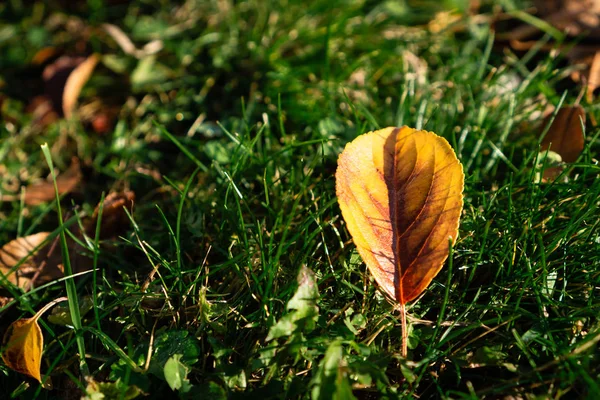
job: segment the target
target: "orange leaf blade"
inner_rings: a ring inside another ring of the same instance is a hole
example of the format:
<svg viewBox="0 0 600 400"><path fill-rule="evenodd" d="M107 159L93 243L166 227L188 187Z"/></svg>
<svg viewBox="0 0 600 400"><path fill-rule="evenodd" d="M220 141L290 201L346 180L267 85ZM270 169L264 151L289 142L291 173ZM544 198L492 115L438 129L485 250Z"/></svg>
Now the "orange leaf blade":
<svg viewBox="0 0 600 400"><path fill-rule="evenodd" d="M404 127L400 128L387 128L360 136L347 146L338 161L338 169L336 173L336 190L343 216L359 252L380 287L391 297L404 304L419 296L441 269L448 255L448 238L457 238L459 220L462 208L462 194L464 183L464 176L461 165L447 141L433 133Z"/></svg>

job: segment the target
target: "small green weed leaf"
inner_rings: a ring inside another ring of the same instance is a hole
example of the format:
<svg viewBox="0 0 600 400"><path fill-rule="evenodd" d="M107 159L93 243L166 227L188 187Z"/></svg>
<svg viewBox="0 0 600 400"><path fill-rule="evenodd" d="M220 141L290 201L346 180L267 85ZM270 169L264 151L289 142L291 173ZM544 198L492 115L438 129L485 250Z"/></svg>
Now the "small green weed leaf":
<svg viewBox="0 0 600 400"><path fill-rule="evenodd" d="M144 392L150 391L150 380L148 375L133 371L130 365L124 359L120 359L111 365L111 371L109 375L109 380L114 381L124 380L126 379L129 384L138 387ZM141 366L145 365L147 350L147 344L143 344L135 348L134 353L131 357L135 364Z"/></svg>
<svg viewBox="0 0 600 400"><path fill-rule="evenodd" d="M122 381L118 380L115 382L97 382L90 379L86 388L86 396L82 396L82 400L103 400L116 399L131 400L144 393L136 385L125 385Z"/></svg>
<svg viewBox="0 0 600 400"><path fill-rule="evenodd" d="M221 386L214 382L210 381L210 382L204 384L200 386L196 386L192 389L192 393L197 396L196 398L200 399L204 399L223 400L227 399L226 392Z"/></svg>
<svg viewBox="0 0 600 400"><path fill-rule="evenodd" d="M475 364L492 365L498 365L507 358L507 354L503 352L498 348L496 347L481 346L483 347L478 348L470 361Z"/></svg>
<svg viewBox="0 0 600 400"><path fill-rule="evenodd" d="M383 387L389 387L390 383L385 372L389 361L389 357L382 357L378 354L371 354L371 349L367 346L363 344L353 343L353 350L359 354L353 355L349 355L348 366L354 380L363 385L370 386L375 385Z"/></svg>
<svg viewBox="0 0 600 400"><path fill-rule="evenodd" d="M366 327L366 321L365 317L361 314L355 314L350 318L349 316L344 319L344 323L349 330L355 335L358 335L360 331Z"/></svg>
<svg viewBox="0 0 600 400"><path fill-rule="evenodd" d="M408 383L412 383L416 381L417 377L417 376L413 371L407 364L407 363L401 361L400 366L400 367L402 374Z"/></svg>
<svg viewBox="0 0 600 400"><path fill-rule="evenodd" d="M20 398L23 396L26 391L30 388L31 384L27 381L23 381L14 389L10 395L10 399Z"/></svg>
<svg viewBox="0 0 600 400"><path fill-rule="evenodd" d="M213 353L215 358L218 359L222 359L228 357L233 351L231 348L226 346L222 343L216 338L212 337L208 337L207 339L210 344L212 347Z"/></svg>
<svg viewBox="0 0 600 400"><path fill-rule="evenodd" d="M543 329L539 324L535 324L527 331L523 334L521 340L522 338L523 343L528 344L536 340L544 335Z"/></svg>
<svg viewBox="0 0 600 400"><path fill-rule="evenodd" d="M355 334L355 336L359 334L358 330L353 326L349 318L345 318L343 322L344 322L345 326L351 331L354 336Z"/></svg>
<svg viewBox="0 0 600 400"><path fill-rule="evenodd" d="M234 390L247 389L247 379L246 374L243 368L233 365L223 366L224 379L226 384L230 389Z"/></svg>
<svg viewBox="0 0 600 400"><path fill-rule="evenodd" d="M347 376L347 367L346 362L343 356L343 348L340 341L334 341L328 348L323 359L320 363L317 371L312 381L313 388L311 393L314 400L329 399L355 399L349 382Z"/></svg>
<svg viewBox="0 0 600 400"><path fill-rule="evenodd" d="M134 91L138 91L149 85L165 83L164 82L169 79L171 72L167 67L157 61L155 56L148 56L141 60L140 61L130 76L132 87Z"/></svg>
<svg viewBox="0 0 600 400"><path fill-rule="evenodd" d="M181 362L182 354L175 354L167 360L165 364L164 371L165 380L169 385L172 390L177 391L184 393L188 392L191 388L191 384L187 378L187 376L189 369L186 365Z"/></svg>
<svg viewBox="0 0 600 400"><path fill-rule="evenodd" d="M312 331L315 327L319 312L317 304L317 300L319 296L317 282L313 271L305 266L302 266L297 280L299 285L297 291L287 304L286 309L291 312L280 319L270 330L266 340L267 341L282 337L291 335L292 333L307 332Z"/></svg>
<svg viewBox="0 0 600 400"><path fill-rule="evenodd" d="M298 277L299 288L287 305L287 310L296 310L303 316L308 316L306 317L317 315L318 311L318 307L316 305L316 301L319 296L317 284L314 272L305 266L302 266Z"/></svg>
<svg viewBox="0 0 600 400"><path fill-rule="evenodd" d="M419 329L415 329L413 325L411 324L408 328L408 343L407 341L408 348L412 350L417 348L419 344L422 340L421 335L421 330Z"/></svg>
<svg viewBox="0 0 600 400"><path fill-rule="evenodd" d="M204 151L209 158L218 162L223 165L231 163L232 148L229 148L220 141L214 140L206 143L204 147Z"/></svg>
<svg viewBox="0 0 600 400"><path fill-rule="evenodd" d="M172 330L170 331L164 331L158 335L155 341L155 350L150 364L149 371L160 378L164 378L164 368L167 361L173 356L177 354L181 355L180 362L188 366L192 365L197 362L200 351L197 339L190 336L188 331L179 330Z"/></svg>
<svg viewBox="0 0 600 400"><path fill-rule="evenodd" d="M73 324L70 313L68 305L58 305L52 309L50 315L48 315L47 320L53 324L57 325L66 326L72 326ZM86 314L93 309L93 299L89 296L84 296L79 304L80 314L82 317Z"/></svg>
<svg viewBox="0 0 600 400"><path fill-rule="evenodd" d="M279 320L269 331L269 333L266 339L267 342L277 338L289 336L296 330L295 318L295 314L291 313L286 315Z"/></svg>

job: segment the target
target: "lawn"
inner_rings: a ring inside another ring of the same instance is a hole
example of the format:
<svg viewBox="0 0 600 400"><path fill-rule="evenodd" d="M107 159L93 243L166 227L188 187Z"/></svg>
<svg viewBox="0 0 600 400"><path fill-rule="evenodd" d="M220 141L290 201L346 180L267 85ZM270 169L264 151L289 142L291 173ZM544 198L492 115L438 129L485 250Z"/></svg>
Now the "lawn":
<svg viewBox="0 0 600 400"><path fill-rule="evenodd" d="M22 269L20 282L2 277L0 334L19 318L28 318L53 300L68 296L39 319L44 340L41 368L43 384L0 364L0 389L6 398L77 399L147 398L270 399L524 398L600 398L600 226L598 165L600 102L570 78L576 67L563 52L586 38L566 36L539 18L530 18L528 1L483 1L474 12L468 1L262 0L131 1L107 0L33 2L14 0L0 3L0 245L41 233L37 258L0 266L4 275ZM418 299L408 304L409 357L401 357L401 330L398 306L379 289L348 233L336 196L335 175L339 153L357 136L376 129L403 125L435 132L449 141L465 173L464 202L458 237L441 272ZM584 108L585 147L573 162L561 163L540 145L560 107L577 104ZM542 28L535 45L517 50L503 36L528 22ZM543 179L543 169L558 164L559 177ZM56 174L60 199L55 198L51 170Z"/></svg>

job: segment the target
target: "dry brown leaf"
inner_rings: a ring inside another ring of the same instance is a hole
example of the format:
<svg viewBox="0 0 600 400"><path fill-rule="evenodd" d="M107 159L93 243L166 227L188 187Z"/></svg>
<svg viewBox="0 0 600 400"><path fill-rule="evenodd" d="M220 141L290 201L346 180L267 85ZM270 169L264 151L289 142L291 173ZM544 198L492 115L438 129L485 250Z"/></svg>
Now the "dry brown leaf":
<svg viewBox="0 0 600 400"><path fill-rule="evenodd" d="M76 105L80 92L85 84L91 76L99 60L97 55L93 54L74 69L67 79L63 92L62 103L63 113L66 118L70 118Z"/></svg>
<svg viewBox="0 0 600 400"><path fill-rule="evenodd" d="M49 232L41 232L29 236L18 238L6 244L0 248L0 272L6 280L24 290L29 290L35 277L36 283L44 283L60 277L63 275L62 267L59 256L60 251L54 256L49 255L49 243L39 248L47 239L50 234ZM24 258L25 260L17 267L17 266ZM0 286L5 286L4 282Z"/></svg>
<svg viewBox="0 0 600 400"><path fill-rule="evenodd" d="M403 329L403 355L406 355L406 345L407 335L404 305L419 296L441 269L449 253L449 240L456 240L462 205L462 196L464 177L461 165L447 141L431 132L403 128L388 128L362 135L347 145L338 160L338 168L336 172L336 192L344 220L359 252L381 289L400 304Z"/></svg>
<svg viewBox="0 0 600 400"><path fill-rule="evenodd" d="M51 201L55 199L55 190L53 180L48 180L30 185L26 188L24 201L26 205L35 206ZM63 195L72 192L77 188L81 181L82 175L79 162L76 158L73 158L71 166L66 170L58 175L56 179L59 195ZM20 195L3 195L0 199L0 201L15 201L20 199Z"/></svg>
<svg viewBox="0 0 600 400"><path fill-rule="evenodd" d="M67 300L67 298L59 298L46 305L31 318L20 319L11 324L4 335L2 349L2 359L9 368L32 377L42 383L41 374L41 359L43 347L43 337L42 332L37 322L41 315L56 303Z"/></svg>
<svg viewBox="0 0 600 400"><path fill-rule="evenodd" d="M572 37L576 37L584 33L593 38L600 38L600 1L596 0L558 0L554 1L544 0L534 0L538 16L551 24L556 28L567 33Z"/></svg>
<svg viewBox="0 0 600 400"><path fill-rule="evenodd" d="M1 296L0 297L0 308L3 308L7 306L10 302L14 300L15 299L11 297Z"/></svg>
<svg viewBox="0 0 600 400"><path fill-rule="evenodd" d="M63 93L66 82L69 76L85 59L84 57L64 55L58 58L53 62L45 67L42 74L42 77L45 83L45 92L52 102L54 110L62 116L63 114Z"/></svg>
<svg viewBox="0 0 600 400"><path fill-rule="evenodd" d="M57 48L49 46L50 47L45 47L36 52L31 61L35 65L40 65L44 64L54 57L56 57L59 52Z"/></svg>
<svg viewBox="0 0 600 400"><path fill-rule="evenodd" d="M47 243L36 250L35 249L46 241L51 232L42 232L32 235L16 239L6 244L0 248L0 274L7 281L19 287L25 291L30 290L33 286L63 277L62 255L55 242ZM100 238L104 240L121 234L130 222L123 208L132 210L135 195L132 191L112 192L105 198L100 229ZM92 262L78 243L70 237L67 240L73 272L77 273L90 270L92 266ZM99 213L99 204L92 217L84 220L84 231L90 237L94 237ZM79 229L72 233L80 240L84 240L84 235ZM0 287L5 286L6 282L0 280ZM18 267L16 266L25 259Z"/></svg>
<svg viewBox="0 0 600 400"><path fill-rule="evenodd" d="M587 87L587 100L592 102L594 90L600 86L600 55L596 56L600 51L600 0L535 0L536 15L553 27L564 33L570 38L578 40L574 46L571 40L560 44L553 41L541 45L541 50L548 51L554 51L558 50L563 53L572 65L577 66L571 74L571 78ZM495 38L500 41L508 41L513 49L520 51L527 51L534 47L540 46L540 40L543 34L537 27L517 22L507 24L507 29L498 31Z"/></svg>
<svg viewBox="0 0 600 400"><path fill-rule="evenodd" d="M550 150L560 155L563 161L570 163L575 162L583 150L584 146L584 132L582 128L582 121L585 125L586 114L582 106L578 105L572 106L563 106L558 112L541 143L541 148L543 151ZM544 127L549 125L551 117L549 115L544 123Z"/></svg>
<svg viewBox="0 0 600 400"><path fill-rule="evenodd" d="M135 198L135 192L125 190L122 192L113 192L106 196L103 206L102 215L100 237L102 239L118 235L129 222L128 217L123 208L131 211ZM87 226L86 230L89 236L93 236L95 231L100 209L100 204L98 204L95 210L91 220Z"/></svg>
<svg viewBox="0 0 600 400"><path fill-rule="evenodd" d="M592 59L587 77L587 92L586 97L589 102L592 102L593 98L593 94L596 89L600 86L600 48L594 55Z"/></svg>
<svg viewBox="0 0 600 400"><path fill-rule="evenodd" d="M55 111L60 113L67 118L71 117L82 89L91 76L99 60L98 56L94 54L87 58L70 56L62 56L44 69L42 76L46 84L45 92L51 98Z"/></svg>
<svg viewBox="0 0 600 400"><path fill-rule="evenodd" d="M54 109L52 100L48 96L42 95L35 97L31 99L25 111L33 115L33 124L37 126L45 127L51 124L56 121L60 118L58 114Z"/></svg>
<svg viewBox="0 0 600 400"><path fill-rule="evenodd" d="M54 183L51 181L46 181L31 185L26 189L25 198L25 204L30 205L37 205L54 200L55 198L55 192ZM59 195L63 195L71 192L75 190L81 181L82 177L79 161L75 158L74 158L70 167L62 173L57 176L56 183Z"/></svg>

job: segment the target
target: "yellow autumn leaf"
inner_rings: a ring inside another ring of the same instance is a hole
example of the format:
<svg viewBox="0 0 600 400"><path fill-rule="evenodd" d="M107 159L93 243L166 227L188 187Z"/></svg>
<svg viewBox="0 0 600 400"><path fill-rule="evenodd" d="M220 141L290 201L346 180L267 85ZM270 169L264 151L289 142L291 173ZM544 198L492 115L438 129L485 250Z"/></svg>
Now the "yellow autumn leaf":
<svg viewBox="0 0 600 400"><path fill-rule="evenodd" d="M406 354L405 304L419 296L443 267L449 251L449 238L456 239L463 202L464 173L461 165L447 141L434 133L405 127L399 128L390 127L362 135L347 145L338 160L336 175L336 192L344 220L361 256L381 289L400 304L403 328L403 354Z"/></svg>
<svg viewBox="0 0 600 400"><path fill-rule="evenodd" d="M18 320L11 324L4 337L5 348L2 354L2 358L5 364L10 368L16 371L30 376L41 382L41 375L40 371L41 363L41 357L43 345L43 335L35 317Z"/></svg>
<svg viewBox="0 0 600 400"><path fill-rule="evenodd" d="M2 359L9 368L32 377L41 382L41 359L43 347L43 335L37 321L43 313L58 302L68 300L64 297L54 300L45 306L32 317L18 320L12 323L7 330L4 336L2 346Z"/></svg>

